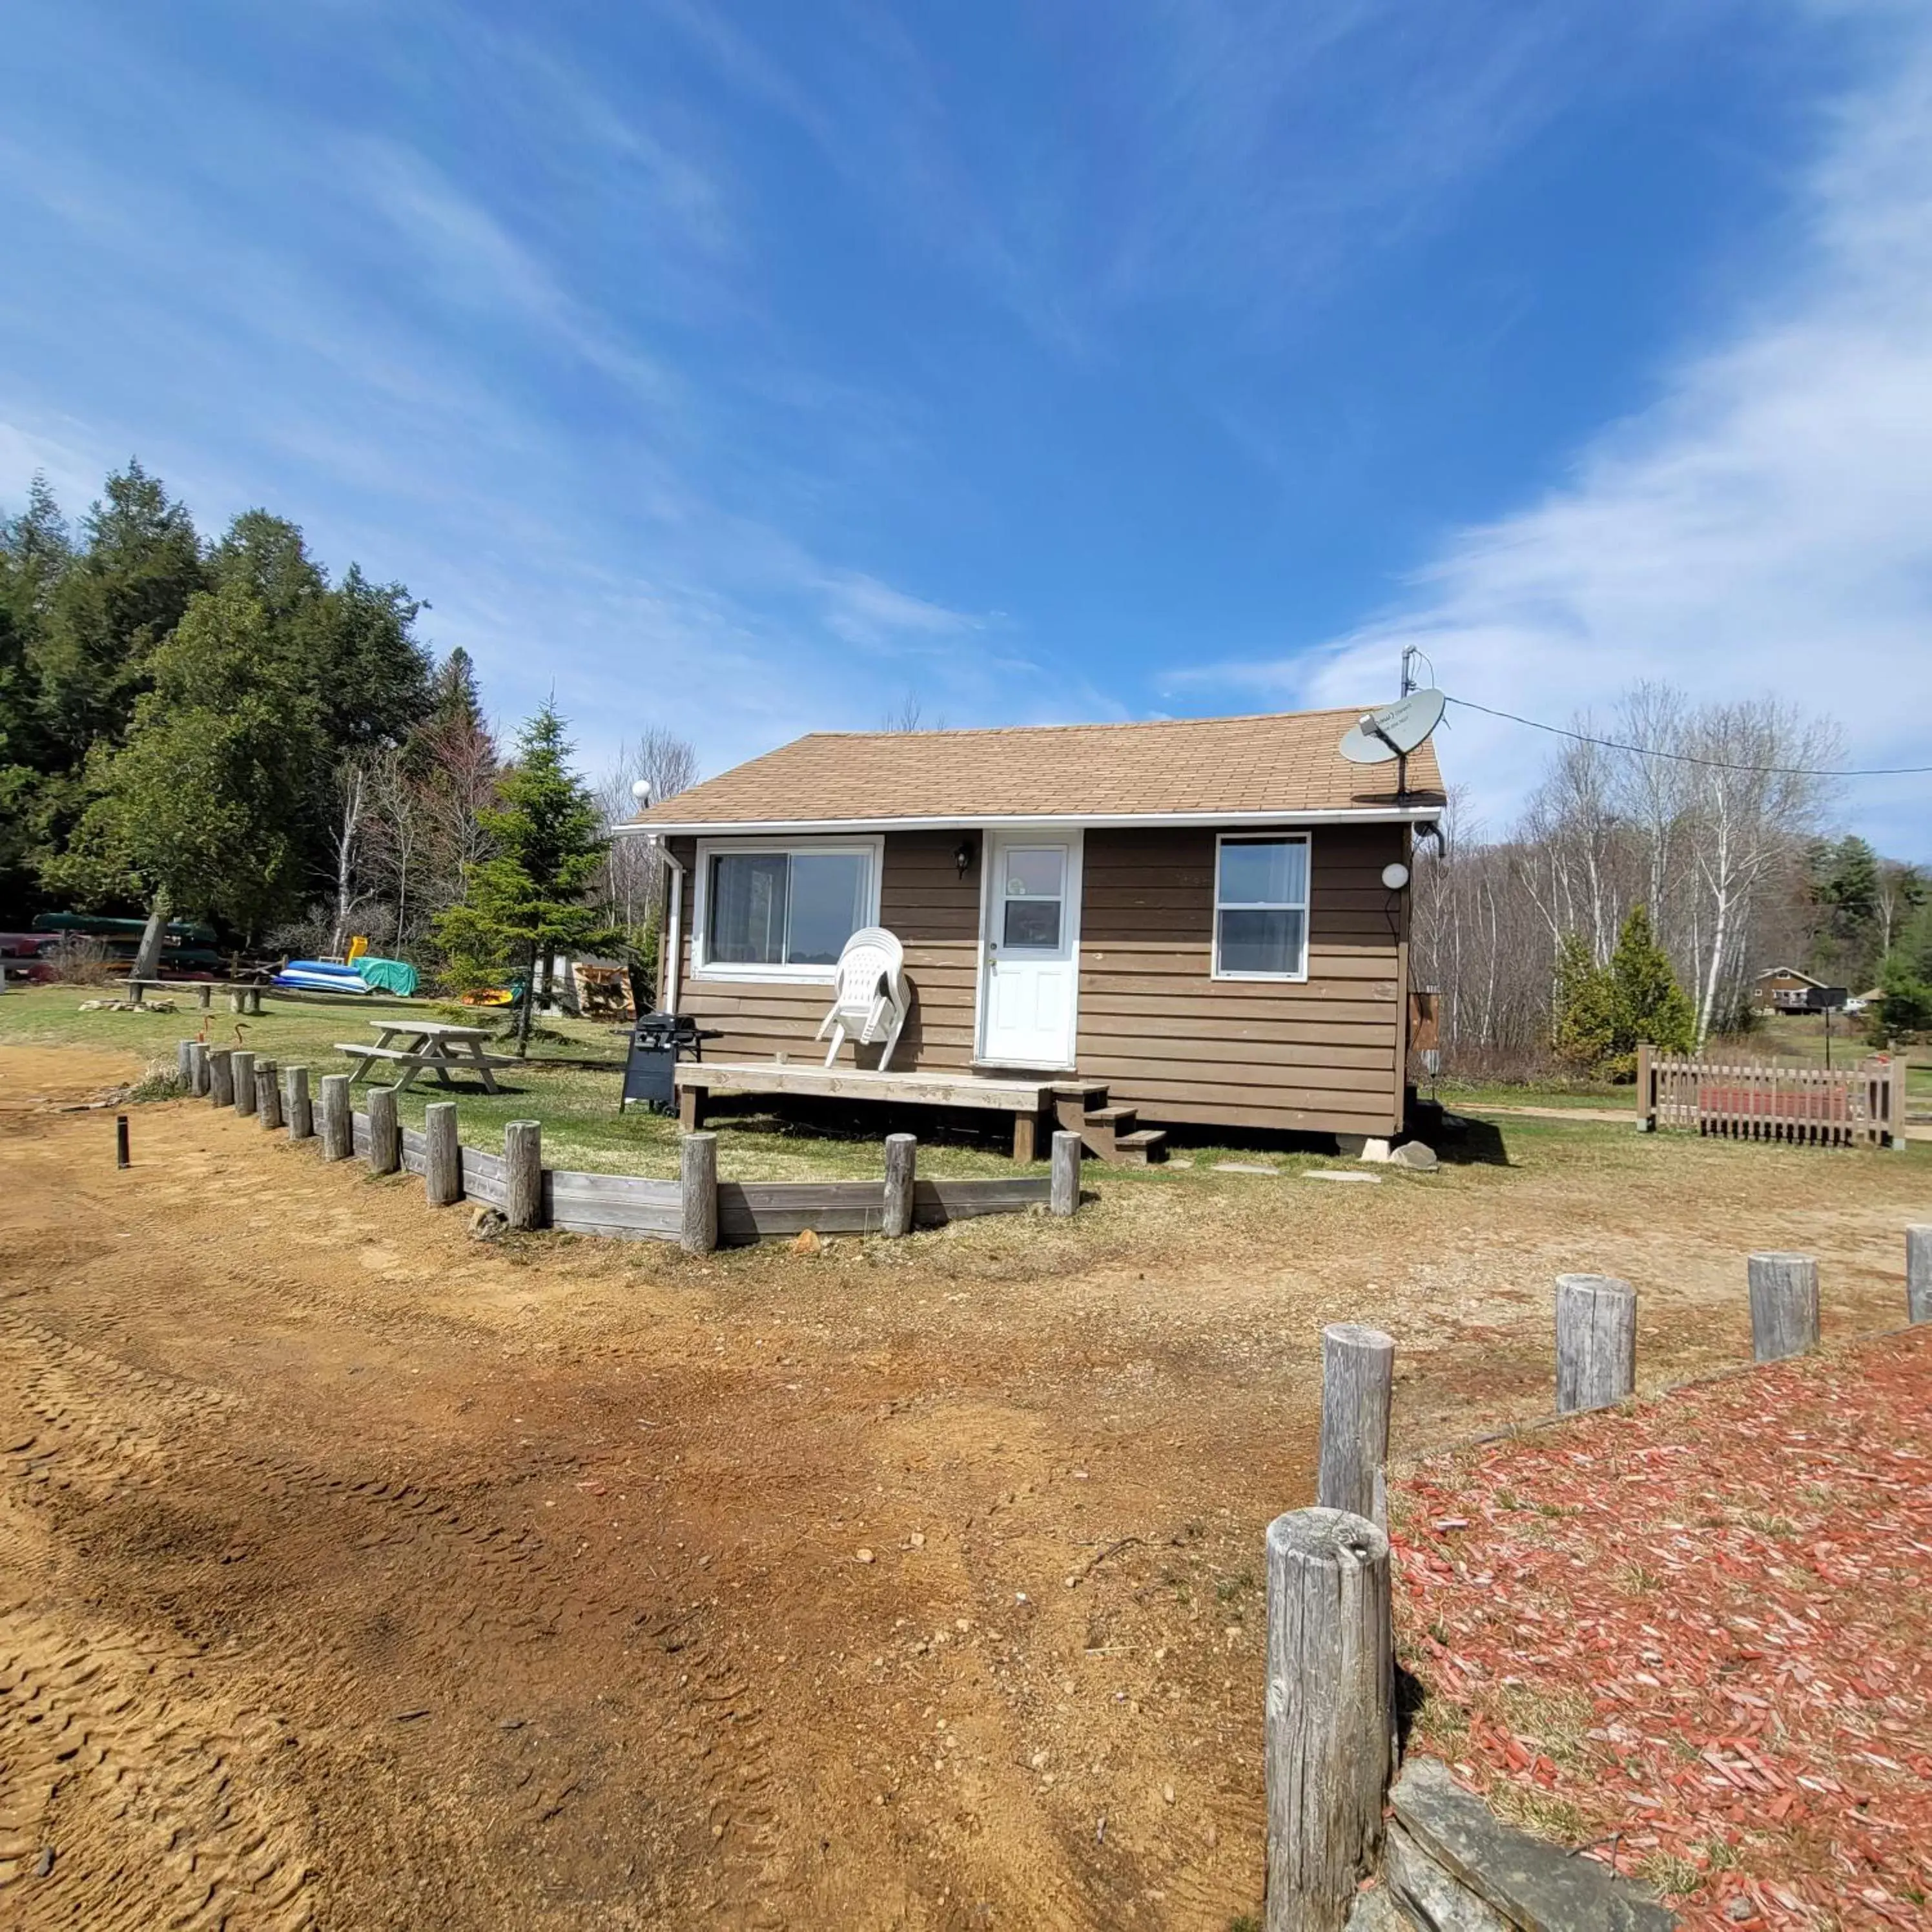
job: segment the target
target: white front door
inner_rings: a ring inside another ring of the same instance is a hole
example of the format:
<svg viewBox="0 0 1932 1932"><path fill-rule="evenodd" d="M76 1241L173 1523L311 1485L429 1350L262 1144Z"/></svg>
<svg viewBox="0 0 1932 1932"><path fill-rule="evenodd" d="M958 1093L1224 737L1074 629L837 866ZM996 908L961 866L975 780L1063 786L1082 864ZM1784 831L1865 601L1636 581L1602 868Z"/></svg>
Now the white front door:
<svg viewBox="0 0 1932 1932"><path fill-rule="evenodd" d="M1040 835L1016 832L987 834L983 923L984 962L978 1059L982 1064L1059 1070L1072 1066L1076 1054L1082 844L1079 832Z"/></svg>

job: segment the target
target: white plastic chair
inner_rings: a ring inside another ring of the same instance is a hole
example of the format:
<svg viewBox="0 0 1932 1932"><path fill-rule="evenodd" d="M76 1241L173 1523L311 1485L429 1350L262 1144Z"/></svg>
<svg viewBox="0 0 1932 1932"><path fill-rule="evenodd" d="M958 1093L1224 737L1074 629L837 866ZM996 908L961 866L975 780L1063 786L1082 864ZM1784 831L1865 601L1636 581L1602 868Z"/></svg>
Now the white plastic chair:
<svg viewBox="0 0 1932 1932"><path fill-rule="evenodd" d="M814 1037L833 1036L824 1064L831 1067L848 1038L856 1046L884 1041L878 1066L886 1069L908 1015L911 994L903 970L903 948L896 935L884 928L868 928L856 932L845 944L839 960L834 1004Z"/></svg>

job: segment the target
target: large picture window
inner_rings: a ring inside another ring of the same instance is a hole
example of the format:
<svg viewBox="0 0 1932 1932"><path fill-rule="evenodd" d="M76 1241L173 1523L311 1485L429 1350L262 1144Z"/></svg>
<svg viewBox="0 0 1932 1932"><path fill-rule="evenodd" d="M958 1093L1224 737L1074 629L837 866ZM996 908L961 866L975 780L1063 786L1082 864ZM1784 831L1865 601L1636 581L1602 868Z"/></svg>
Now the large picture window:
<svg viewBox="0 0 1932 1932"><path fill-rule="evenodd" d="M868 843L757 850L711 849L700 854L700 882L704 902L698 928L700 970L752 976L830 977L848 938L876 919L878 849Z"/></svg>
<svg viewBox="0 0 1932 1932"><path fill-rule="evenodd" d="M1306 835L1251 838L1222 836L1217 850L1214 974L1219 979L1301 980L1306 976L1310 847Z"/></svg>

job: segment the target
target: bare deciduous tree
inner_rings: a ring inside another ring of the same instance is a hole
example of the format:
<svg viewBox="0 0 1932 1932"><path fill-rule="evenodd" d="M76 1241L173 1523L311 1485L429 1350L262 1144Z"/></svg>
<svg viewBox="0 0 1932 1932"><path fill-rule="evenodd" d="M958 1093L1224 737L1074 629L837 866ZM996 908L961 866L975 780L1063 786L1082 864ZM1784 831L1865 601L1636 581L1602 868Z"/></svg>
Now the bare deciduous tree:
<svg viewBox="0 0 1932 1932"><path fill-rule="evenodd" d="M1418 854L1416 970L1442 992L1442 1042L1452 1064L1526 1062L1549 1040L1556 946L1567 933L1580 934L1598 961L1607 959L1625 914L1643 904L1696 1006L1700 1037L1729 1025L1747 1000L1750 975L1802 921L1802 855L1833 796L1832 782L1814 775L1842 756L1837 728L1770 699L1694 707L1668 686L1634 686L1606 728L1580 718L1574 728L1598 742L1564 744L1510 838L1486 843L1453 797L1440 842Z"/></svg>

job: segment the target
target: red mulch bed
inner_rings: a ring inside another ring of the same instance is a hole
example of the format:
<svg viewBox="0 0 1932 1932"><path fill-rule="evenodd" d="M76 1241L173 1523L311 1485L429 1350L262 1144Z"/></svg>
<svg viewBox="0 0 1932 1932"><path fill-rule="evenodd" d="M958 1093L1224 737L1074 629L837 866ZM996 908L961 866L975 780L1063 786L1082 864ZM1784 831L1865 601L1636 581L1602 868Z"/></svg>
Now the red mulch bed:
<svg viewBox="0 0 1932 1932"><path fill-rule="evenodd" d="M1498 1809L1655 1886L1690 1925L1720 1928L1932 1926L1932 1330L1739 1375L1493 1445L1426 1459L1396 1489L1397 1623L1405 1660L1426 1688L1418 1736Z"/></svg>

